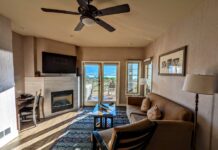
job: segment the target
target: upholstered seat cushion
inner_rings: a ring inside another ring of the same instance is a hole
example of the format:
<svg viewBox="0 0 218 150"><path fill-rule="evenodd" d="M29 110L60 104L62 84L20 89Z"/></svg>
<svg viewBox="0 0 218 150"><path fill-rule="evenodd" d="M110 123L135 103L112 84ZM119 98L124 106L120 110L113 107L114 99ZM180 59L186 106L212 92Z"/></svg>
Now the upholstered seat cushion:
<svg viewBox="0 0 218 150"><path fill-rule="evenodd" d="M148 117L145 115L137 114L133 113L130 115L131 121L130 119L131 123L135 123Z"/></svg>
<svg viewBox="0 0 218 150"><path fill-rule="evenodd" d="M128 105L127 106L127 110L126 108L128 118L130 119L128 120L131 120L130 115L132 113L144 113L142 112L141 112L140 107L142 106Z"/></svg>

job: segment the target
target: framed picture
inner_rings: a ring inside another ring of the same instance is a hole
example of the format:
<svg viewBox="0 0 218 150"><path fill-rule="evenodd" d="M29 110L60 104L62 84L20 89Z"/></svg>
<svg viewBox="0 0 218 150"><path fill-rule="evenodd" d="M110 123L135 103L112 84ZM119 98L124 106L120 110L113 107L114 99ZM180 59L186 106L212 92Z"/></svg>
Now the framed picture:
<svg viewBox="0 0 218 150"><path fill-rule="evenodd" d="M163 54L159 56L159 75L166 75L181 76L185 76L186 72L186 60L187 46L186 46L179 48L170 52Z"/></svg>

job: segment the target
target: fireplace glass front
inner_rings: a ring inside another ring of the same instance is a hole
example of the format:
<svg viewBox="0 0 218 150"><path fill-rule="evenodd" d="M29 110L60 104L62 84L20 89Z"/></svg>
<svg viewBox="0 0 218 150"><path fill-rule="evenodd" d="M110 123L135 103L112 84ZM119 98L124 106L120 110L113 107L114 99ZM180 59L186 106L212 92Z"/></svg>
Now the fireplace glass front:
<svg viewBox="0 0 218 150"><path fill-rule="evenodd" d="M73 90L68 90L66 91L61 91L55 92L51 92L51 98L52 106L51 104L52 109L52 113L65 110L72 108L73 108Z"/></svg>

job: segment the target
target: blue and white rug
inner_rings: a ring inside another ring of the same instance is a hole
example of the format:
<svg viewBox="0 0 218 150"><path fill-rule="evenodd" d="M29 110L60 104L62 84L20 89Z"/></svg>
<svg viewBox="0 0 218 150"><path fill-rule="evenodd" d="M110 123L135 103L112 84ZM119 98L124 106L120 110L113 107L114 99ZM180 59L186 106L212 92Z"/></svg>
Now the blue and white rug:
<svg viewBox="0 0 218 150"><path fill-rule="evenodd" d="M94 117L90 115L91 111L92 113L93 107L85 107L82 111L82 113L77 116L72 122L70 126L66 129L65 133L59 137L59 138L52 147L52 150L91 150L92 148L91 138L91 134L94 128ZM117 107L116 110L116 117L114 117L114 126L118 126L122 125L130 123L129 122L126 113L126 108L124 107Z"/></svg>

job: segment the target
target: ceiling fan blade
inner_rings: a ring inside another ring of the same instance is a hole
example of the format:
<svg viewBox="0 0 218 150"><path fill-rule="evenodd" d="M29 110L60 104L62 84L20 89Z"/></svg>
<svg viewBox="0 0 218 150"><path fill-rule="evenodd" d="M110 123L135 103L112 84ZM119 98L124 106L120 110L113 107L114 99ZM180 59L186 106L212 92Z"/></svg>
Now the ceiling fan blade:
<svg viewBox="0 0 218 150"><path fill-rule="evenodd" d="M76 12L69 11L63 10L52 9L46 8L41 8L41 10L45 12L58 13L67 14L76 15L80 15L80 13Z"/></svg>
<svg viewBox="0 0 218 150"><path fill-rule="evenodd" d="M115 28L114 28L110 25L104 21L98 18L96 19L95 20L96 23L104 28L110 32L116 31L115 30Z"/></svg>
<svg viewBox="0 0 218 150"><path fill-rule="evenodd" d="M77 0L78 3L81 7L88 8L89 1L87 0Z"/></svg>
<svg viewBox="0 0 218 150"><path fill-rule="evenodd" d="M99 12L98 16L103 16L107 15L118 14L123 13L130 12L130 8L128 4L124 4L122 5L116 6L103 9L99 10Z"/></svg>
<svg viewBox="0 0 218 150"><path fill-rule="evenodd" d="M84 24L80 21L78 25L75 27L74 31L80 31L84 26Z"/></svg>

